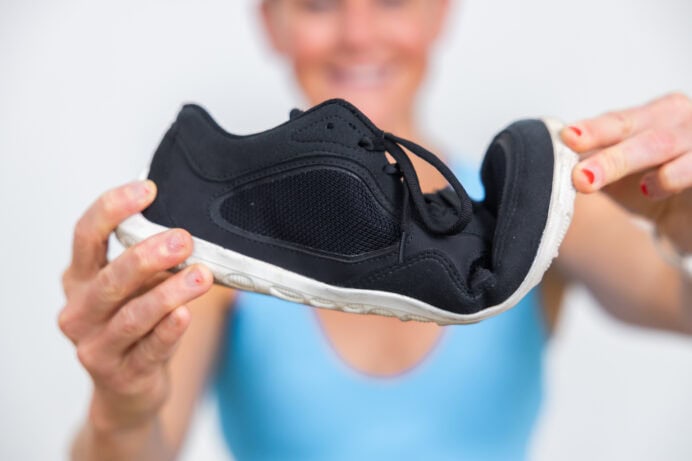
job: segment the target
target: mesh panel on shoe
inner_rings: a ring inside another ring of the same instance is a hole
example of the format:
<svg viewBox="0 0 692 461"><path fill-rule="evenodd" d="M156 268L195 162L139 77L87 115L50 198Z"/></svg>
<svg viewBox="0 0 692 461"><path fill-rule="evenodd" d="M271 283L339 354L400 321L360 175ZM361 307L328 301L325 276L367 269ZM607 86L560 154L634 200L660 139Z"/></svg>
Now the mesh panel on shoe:
<svg viewBox="0 0 692 461"><path fill-rule="evenodd" d="M222 216L231 224L253 233L327 252L345 255L355 255L383 248L394 243L399 238L399 222L382 209L364 183L355 176L338 170L324 168L301 171L295 174L255 185L238 191L223 201L220 211Z"/></svg>

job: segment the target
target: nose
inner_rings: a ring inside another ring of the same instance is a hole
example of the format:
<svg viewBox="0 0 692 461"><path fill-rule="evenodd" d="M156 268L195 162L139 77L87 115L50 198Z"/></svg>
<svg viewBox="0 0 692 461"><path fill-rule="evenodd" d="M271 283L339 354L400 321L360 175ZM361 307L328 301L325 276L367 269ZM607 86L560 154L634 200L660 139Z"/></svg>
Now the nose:
<svg viewBox="0 0 692 461"><path fill-rule="evenodd" d="M373 45L376 34L376 28L375 13L372 9L370 0L358 0L354 1L345 1L342 3L341 16L339 26L339 35L342 46L348 51L355 52L365 49Z"/></svg>

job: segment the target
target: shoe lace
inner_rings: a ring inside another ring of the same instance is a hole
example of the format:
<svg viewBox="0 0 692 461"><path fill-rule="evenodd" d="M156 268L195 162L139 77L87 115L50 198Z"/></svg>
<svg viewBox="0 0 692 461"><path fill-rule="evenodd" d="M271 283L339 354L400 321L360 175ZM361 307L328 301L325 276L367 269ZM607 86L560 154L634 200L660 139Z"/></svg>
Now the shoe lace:
<svg viewBox="0 0 692 461"><path fill-rule="evenodd" d="M409 234L408 226L410 211L410 202L412 202L425 228L435 235L450 235L461 231L470 222L472 215L472 203L464 188L449 168L434 154L418 144L387 132L381 132L378 137L374 139L369 136L363 136L358 143L360 147L372 151L387 151L395 159L396 163L388 165L387 173L401 175L403 187L403 192L401 220L401 238L399 252L399 262L403 261L405 242ZM402 146L434 167L447 181L451 187L432 194L423 194L414 166ZM442 219L449 211L456 215L453 221Z"/></svg>

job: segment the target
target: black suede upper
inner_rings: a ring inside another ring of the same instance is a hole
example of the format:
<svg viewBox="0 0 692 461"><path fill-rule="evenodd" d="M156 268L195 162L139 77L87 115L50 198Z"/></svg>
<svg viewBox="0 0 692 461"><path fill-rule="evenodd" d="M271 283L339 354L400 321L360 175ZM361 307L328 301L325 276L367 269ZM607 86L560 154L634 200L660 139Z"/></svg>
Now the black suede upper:
<svg viewBox="0 0 692 461"><path fill-rule="evenodd" d="M183 227L197 237L331 285L396 292L452 312L467 315L503 301L517 289L532 264L545 227L551 194L553 167L552 141L544 124L536 119L513 123L492 141L482 167L482 179L487 193L484 202L472 203L473 215L464 228L447 236L431 232L415 208L403 211L404 198L409 198L400 179L378 144L382 134L361 112L343 100L331 100L303 113L296 113L291 120L273 129L249 136L236 136L223 131L200 106L185 105L154 155L148 176L158 184L158 197L143 213L147 219L168 227ZM425 200L435 221L455 220L458 197L447 191Z"/></svg>

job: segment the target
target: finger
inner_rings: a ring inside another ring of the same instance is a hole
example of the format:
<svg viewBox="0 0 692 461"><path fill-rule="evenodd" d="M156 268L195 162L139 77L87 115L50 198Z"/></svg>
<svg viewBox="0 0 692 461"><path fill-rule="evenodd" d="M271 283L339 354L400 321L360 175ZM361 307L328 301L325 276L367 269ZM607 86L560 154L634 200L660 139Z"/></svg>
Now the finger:
<svg viewBox="0 0 692 461"><path fill-rule="evenodd" d="M644 176L641 183L641 190L644 195L656 200L666 198L671 195L676 194L688 188L692 188L692 151L676 158Z"/></svg>
<svg viewBox="0 0 692 461"><path fill-rule="evenodd" d="M688 142L679 130L656 129L645 131L620 143L595 153L577 164L573 171L573 183L580 192L593 192L626 176L659 165L672 159L679 155L690 147L686 145Z"/></svg>
<svg viewBox="0 0 692 461"><path fill-rule="evenodd" d="M130 299L140 296L149 291L173 275L174 272L166 271L164 272L158 272L152 277L146 281L135 291L133 293Z"/></svg>
<svg viewBox="0 0 692 461"><path fill-rule="evenodd" d="M642 106L628 109L610 112L591 119L586 119L572 124L564 128L561 133L562 140L572 149L578 153L582 153L611 146L646 130L665 125L674 126L676 122L688 118L691 103L685 95L675 93L652 101Z"/></svg>
<svg viewBox="0 0 692 461"><path fill-rule="evenodd" d="M155 235L129 248L113 261L102 268L90 284L84 305L88 307L88 316L92 319L103 318L109 315L113 309L121 305L135 294L138 290L158 273L171 268L179 264L189 257L192 252L193 245L191 237L187 231L180 229L172 229Z"/></svg>
<svg viewBox="0 0 692 461"><path fill-rule="evenodd" d="M213 277L209 269L204 266L197 264L190 267L169 278L157 287L141 296L130 301L117 312L109 322L103 333L103 346L112 350L123 352L128 348L148 334L154 327L163 318L176 308L198 297L210 289L213 282Z"/></svg>
<svg viewBox="0 0 692 461"><path fill-rule="evenodd" d="M146 208L154 200L156 188L151 180L134 182L108 191L103 194L96 200L79 220L75 227L73 244L72 267L75 277L87 277L92 275L107 263L107 247L109 235L119 223L129 216Z"/></svg>
<svg viewBox="0 0 692 461"><path fill-rule="evenodd" d="M180 306L172 311L167 315L156 325L152 331L135 345L128 354L127 361L136 371L141 372L154 368L168 360L173 353L182 335L187 328L191 319L189 310L184 306Z"/></svg>

